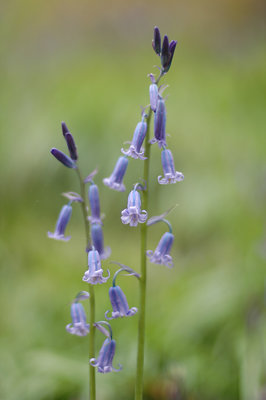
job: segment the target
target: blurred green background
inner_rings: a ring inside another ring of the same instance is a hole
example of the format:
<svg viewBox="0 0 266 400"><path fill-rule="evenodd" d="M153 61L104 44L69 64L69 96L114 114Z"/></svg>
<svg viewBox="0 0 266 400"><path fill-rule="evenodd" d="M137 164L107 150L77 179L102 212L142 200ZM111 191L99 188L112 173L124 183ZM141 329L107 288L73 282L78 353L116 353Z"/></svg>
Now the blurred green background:
<svg viewBox="0 0 266 400"><path fill-rule="evenodd" d="M88 398L88 339L68 335L64 326L70 322L70 303L77 292L88 288L81 280L84 270L84 234L80 209L76 206L67 232L73 236L69 244L48 240L45 232L52 230L64 200L60 194L65 191L79 191L76 176L53 159L49 151L52 146L66 151L59 122L65 121L76 139L83 175L97 167L102 210L106 216L104 224L105 243L113 248L111 258L139 270L139 230L121 224L120 213L127 201L127 192L120 194L102 186L102 179L110 174L124 141L130 140L140 116L140 106L148 103L148 73L157 71L154 67L158 60L150 47L154 25L179 42L171 69L164 82L168 83L167 120L168 143L174 155L177 170L184 171L184 183L164 187L157 184L157 176L161 173L160 152L156 145L152 149L151 176L152 183L150 215L158 215L175 204L179 205L170 216L175 235L173 252L174 269L148 264L147 329L145 373L145 399L210 400L261 400L266 398L265 357L265 325L264 302L266 243L266 165L265 114L266 104L265 3L261 0L190 1L186 2L163 1L51 1L16 0L0 3L0 77L1 231L0 247L1 269L0 292L1 305L0 322L0 398L4 400L81 400ZM117 348L114 365L121 363L124 368L119 374L97 375L98 399L133 399L136 350L137 316L112 322ZM130 306L138 306L138 286L134 279L120 277L120 283L127 295ZM107 285L96 286L97 319L102 319L104 311L110 307L107 295ZM142 161L131 161L125 181L128 191L142 175ZM159 224L150 229L148 247L153 250L165 229ZM99 350L103 338L98 333L96 346Z"/></svg>

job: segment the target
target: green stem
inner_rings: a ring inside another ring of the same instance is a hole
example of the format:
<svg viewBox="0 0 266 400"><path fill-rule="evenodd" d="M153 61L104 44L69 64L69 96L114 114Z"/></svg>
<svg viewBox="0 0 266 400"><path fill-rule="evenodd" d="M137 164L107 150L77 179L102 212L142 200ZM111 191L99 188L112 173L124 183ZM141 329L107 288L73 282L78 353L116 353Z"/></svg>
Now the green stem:
<svg viewBox="0 0 266 400"><path fill-rule="evenodd" d="M140 289L139 317L138 338L137 363L136 381L135 394L135 400L142 400L143 396L143 381L144 359L145 331L145 324L146 302L146 285L147 281L146 270L146 261L147 239L147 225L142 223L141 228L141 266ZM149 130L151 115L151 108L148 113L147 122L147 131L145 141L145 157L147 157L144 161L144 171L143 178L147 188L143 192L142 202L144 210L148 211L149 180L149 167L150 155Z"/></svg>
<svg viewBox="0 0 266 400"><path fill-rule="evenodd" d="M90 323L89 346L89 358L95 358L95 325L94 327L95 319L95 300L94 289L93 285L89 285L89 290L90 298L89 296L90 310ZM83 216L85 229L86 243L86 250L90 248L90 233L88 221L87 202L87 198L85 189L85 185L80 171L78 167L76 169L78 176L80 184L81 198L82 196L83 201L81 205ZM89 400L95 400L96 398L95 370L95 368L90 365L89 368L89 378L90 376L89 385Z"/></svg>
<svg viewBox="0 0 266 400"><path fill-rule="evenodd" d="M141 252L140 257L141 265L140 288L139 318L138 335L137 363L136 374L135 400L142 400L143 398L144 353L145 341L145 326L146 304L146 294L147 276L146 267L147 259L146 255L147 247L147 224L141 224ZM144 211L145 209L148 213L149 186L149 177L150 155L151 146L150 141L150 123L152 112L150 107L147 118L147 131L145 141L145 154L143 178L146 188L143 192L142 203ZM156 82L157 86L164 74L161 70Z"/></svg>

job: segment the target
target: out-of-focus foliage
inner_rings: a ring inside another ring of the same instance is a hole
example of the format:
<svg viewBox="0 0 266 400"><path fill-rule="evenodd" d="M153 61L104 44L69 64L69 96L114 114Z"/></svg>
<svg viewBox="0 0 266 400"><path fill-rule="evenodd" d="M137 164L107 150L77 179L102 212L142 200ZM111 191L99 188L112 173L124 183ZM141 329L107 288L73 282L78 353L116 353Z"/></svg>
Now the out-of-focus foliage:
<svg viewBox="0 0 266 400"><path fill-rule="evenodd" d="M179 42L171 69L165 81L171 86L167 90L167 127L169 148L174 153L176 168L185 174L184 183L163 187L157 185L157 176L161 173L160 152L156 146L152 149L151 180L151 213L156 216L177 203L178 207L169 215L176 238L173 250L174 270L149 264L148 279L145 399L212 400L265 400L265 316L264 291L266 248L266 162L265 153L266 65L261 18L264 3L257 1L191 2L190 6L170 2L131 3L117 1L111 8L108 3L62 2L58 1L52 3L27 1L1 4L0 142L1 194L0 284L1 314L0 352L0 398L6 400L85 399L88 394L88 339L70 336L64 328L70 321L70 304L77 292L87 288L81 279L85 268L84 239L81 212L75 203L69 232L73 236L69 243L55 242L46 238L46 230L52 230L64 200L59 193L79 190L74 171L65 168L48 154L52 146L65 150L65 145L60 129L60 121L65 120L76 140L84 176L97 167L102 209L106 216L104 221L105 241L112 249L112 259L139 270L138 230L121 224L120 213L126 206L127 194L112 191L102 185L100 180L110 174L124 141L131 139L136 124L140 119L140 106L148 103L148 73L157 71L152 66L158 61L151 47L152 29L155 24ZM121 363L124 367L122 373L97 376L99 399L133 399L136 350L137 316L112 322L117 348L114 364ZM119 283L127 295L130 306L138 306L138 288L134 278L120 277ZM96 287L97 319L102 319L105 310L110 308L106 286ZM131 160L125 181L128 191L142 174L142 162ZM165 228L158 225L150 227L149 248L154 249ZM101 345L102 337L97 336L97 350ZM104 265L115 271L115 265Z"/></svg>

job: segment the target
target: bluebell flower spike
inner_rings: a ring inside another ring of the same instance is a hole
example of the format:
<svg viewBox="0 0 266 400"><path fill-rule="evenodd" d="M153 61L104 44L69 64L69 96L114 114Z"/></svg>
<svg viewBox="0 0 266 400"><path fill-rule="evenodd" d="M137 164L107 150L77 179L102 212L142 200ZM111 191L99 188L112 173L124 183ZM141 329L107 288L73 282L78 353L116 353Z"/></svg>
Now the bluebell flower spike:
<svg viewBox="0 0 266 400"><path fill-rule="evenodd" d="M71 323L66 326L66 330L71 334L79 336L85 336L89 333L90 329L90 325L88 324L87 324L85 311L82 304L78 301L83 300L89 298L89 293L84 291L78 294L73 302L71 306L71 313L72 323Z"/></svg>
<svg viewBox="0 0 266 400"><path fill-rule="evenodd" d="M166 232L161 238L154 252L152 250L148 250L146 254L150 260L151 263L159 264L163 264L169 268L173 268L173 263L171 255L169 254L171 250L173 243L174 239L174 235L170 232Z"/></svg>
<svg viewBox="0 0 266 400"><path fill-rule="evenodd" d="M88 197L90 206L91 214L88 218L91 224L97 223L98 224L102 224L100 210L100 203L98 186L96 184L92 183L89 188L88 193Z"/></svg>
<svg viewBox="0 0 266 400"><path fill-rule="evenodd" d="M94 367L96 367L99 373L119 372L122 368L122 367L119 363L119 368L115 369L112 364L115 352L116 344L115 340L108 338L104 340L104 342L100 351L99 355L97 359L95 358L90 359L90 364Z"/></svg>
<svg viewBox="0 0 266 400"><path fill-rule="evenodd" d="M166 112L165 103L164 99L160 96L159 95L156 107L156 111L154 117L154 138L149 142L152 144L157 143L160 148L166 147Z"/></svg>
<svg viewBox="0 0 266 400"><path fill-rule="evenodd" d="M92 225L91 223L91 235L92 243L95 248L98 252L100 256L101 259L106 259L110 256L111 252L111 251L110 247L104 247L104 243L103 232L101 224L97 223L93 223Z"/></svg>
<svg viewBox="0 0 266 400"><path fill-rule="evenodd" d="M76 164L75 164L74 160L73 160L69 157L59 150L55 148L52 148L51 150L51 154L60 162L65 166L69 168L76 168Z"/></svg>
<svg viewBox="0 0 266 400"><path fill-rule="evenodd" d="M158 180L159 184L173 184L184 180L184 175L180 172L176 171L175 168L174 161L172 153L169 149L163 149L161 153L161 158L164 176L158 176Z"/></svg>
<svg viewBox="0 0 266 400"><path fill-rule="evenodd" d="M122 211L121 214L121 220L123 224L128 224L132 227L136 227L139 223L144 223L146 220L148 215L146 210L141 210L141 202L140 195L138 191L134 189L130 192L128 197L127 208Z"/></svg>
<svg viewBox="0 0 266 400"><path fill-rule="evenodd" d="M104 283L109 279L110 275L109 269L107 272L108 272L108 276L106 277L103 276L103 270L101 266L101 259L99 254L98 251L93 248L93 249L89 251L88 256L88 269L85 273L82 279L86 282L94 285L96 284L100 284Z"/></svg>
<svg viewBox="0 0 266 400"><path fill-rule="evenodd" d="M71 236L65 236L65 232L66 228L71 216L72 212L72 207L69 203L69 205L64 205L61 210L56 224L55 230L53 233L49 232L48 233L48 237L54 239L59 240L66 241L70 240Z"/></svg>
<svg viewBox="0 0 266 400"><path fill-rule="evenodd" d="M103 179L103 183L107 186L117 191L125 191L125 186L123 183L123 179L128 165L128 161L127 157L120 157L117 162L113 171L110 177L109 178L105 178Z"/></svg>
<svg viewBox="0 0 266 400"><path fill-rule="evenodd" d="M130 141L130 146L128 150L124 150L122 147L121 151L122 153L135 159L139 159L143 160L147 159L144 156L144 149L142 146L144 140L146 135L147 129L147 124L144 119L145 115L142 119L142 121L138 123L134 132L133 138L131 142Z"/></svg>

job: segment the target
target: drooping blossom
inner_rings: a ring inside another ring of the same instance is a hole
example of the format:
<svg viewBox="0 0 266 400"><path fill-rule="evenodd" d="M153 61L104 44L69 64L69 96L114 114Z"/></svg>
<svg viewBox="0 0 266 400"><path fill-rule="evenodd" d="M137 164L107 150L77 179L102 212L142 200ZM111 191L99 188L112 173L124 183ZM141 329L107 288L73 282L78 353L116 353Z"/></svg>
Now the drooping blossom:
<svg viewBox="0 0 266 400"><path fill-rule="evenodd" d="M169 232L166 232L161 238L154 252L152 250L148 250L147 253L148 258L149 258L151 263L160 264L162 264L170 268L173 266L172 258L169 253L170 253L172 246L174 238L173 234Z"/></svg>
<svg viewBox="0 0 266 400"><path fill-rule="evenodd" d="M115 352L116 344L115 340L114 340L110 338L106 338L104 342L100 351L99 355L97 359L95 358L90 359L90 363L93 367L97 367L98 372L101 373L117 372L121 370L122 366L120 365L118 369L115 369L112 364Z"/></svg>
<svg viewBox="0 0 266 400"><path fill-rule="evenodd" d="M122 211L121 214L121 219L123 224L128 224L135 227L140 223L144 223L146 221L147 217L147 213L145 210L141 210L141 201L139 192L135 189L129 193L128 199L127 208Z"/></svg>
<svg viewBox="0 0 266 400"><path fill-rule="evenodd" d="M174 161L172 153L169 149L163 149L161 153L161 158L164 175L162 178L162 175L158 176L158 182L161 184L171 184L185 180L184 179L184 175L180 172L176 171L175 168Z"/></svg>
<svg viewBox="0 0 266 400"><path fill-rule="evenodd" d="M147 124L144 120L144 116L142 120L142 121L138 123L134 132L133 138L131 142L130 141L130 146L128 150L124 150L122 147L121 151L122 153L135 159L139 159L138 158L142 160L146 159L146 157L144 157L144 150L142 146L144 140L146 135L147 129Z"/></svg>
<svg viewBox="0 0 266 400"><path fill-rule="evenodd" d="M66 330L70 333L74 335L81 336L85 336L89 333L90 329L90 325L88 324L87 324L85 311L82 304L78 301L84 299L85 299L89 297L89 293L85 292L81 292L81 294L76 297L71 306L71 313L72 323L71 323L66 326Z"/></svg>
<svg viewBox="0 0 266 400"><path fill-rule="evenodd" d="M99 192L98 187L95 183L91 184L88 191L88 195L90 207L91 214L88 218L91 224L97 223L98 224L102 224L100 213L100 207Z"/></svg>
<svg viewBox="0 0 266 400"><path fill-rule="evenodd" d="M104 283L109 279L110 275L109 269L108 272L108 276L106 277L103 276L103 270L101 266L101 259L99 254L98 251L93 248L88 254L88 269L85 273L83 277L83 281L84 281L91 284L100 284Z"/></svg>
<svg viewBox="0 0 266 400"><path fill-rule="evenodd" d="M128 303L125 295L122 290L119 286L114 286L109 288L109 295L111 303L113 310L111 314L111 317L108 317L110 310L106 311L105 316L106 320L110 320L121 317L126 317L134 315L137 311L137 307L131 307L133 308L129 309Z"/></svg>
<svg viewBox="0 0 266 400"><path fill-rule="evenodd" d="M122 181L126 171L128 165L128 161L127 157L119 157L119 158L111 175L109 178L104 178L103 181L104 184L112 189L119 191L125 191L125 186Z"/></svg>
<svg viewBox="0 0 266 400"><path fill-rule="evenodd" d="M154 138L149 142L152 144L157 143L160 148L165 147L166 145L166 114L165 103L164 99L160 96L158 98L155 115L154 116Z"/></svg>
<svg viewBox="0 0 266 400"><path fill-rule="evenodd" d="M110 247L108 247L104 248L104 242L102 226L98 223L94 223L92 224L91 225L91 235L92 243L95 248L95 250L97 250L99 254L101 259L105 259L109 257L111 253L111 251Z"/></svg>
<svg viewBox="0 0 266 400"><path fill-rule="evenodd" d="M72 206L70 205L64 205L61 210L56 224L55 230L53 233L49 232L48 233L48 237L51 238L58 240L67 241L72 237L70 236L65 236L65 232L66 228L71 216L72 210Z"/></svg>

